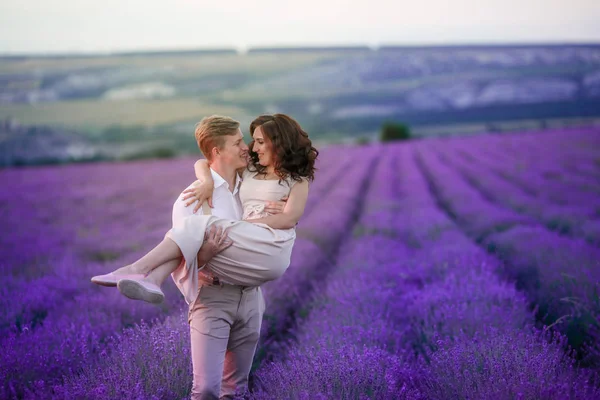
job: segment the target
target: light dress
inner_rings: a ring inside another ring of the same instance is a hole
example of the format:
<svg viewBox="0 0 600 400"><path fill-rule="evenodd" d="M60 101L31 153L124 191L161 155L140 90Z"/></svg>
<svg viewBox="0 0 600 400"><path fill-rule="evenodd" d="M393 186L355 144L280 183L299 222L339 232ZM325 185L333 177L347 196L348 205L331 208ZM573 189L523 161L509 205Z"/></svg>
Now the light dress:
<svg viewBox="0 0 600 400"><path fill-rule="evenodd" d="M215 276L225 283L246 286L259 286L264 283L281 277L289 266L292 249L296 236L295 228L287 229L274 229L262 223L257 224L245 221L239 221L208 215L195 214L185 218L171 229L166 235L178 245L183 254L184 261L172 274L173 279L189 304L195 300L198 289L198 266L197 254L203 243L206 230L213 225L229 229L228 236L233 241L232 245L212 258L205 266ZM242 219L256 219L271 215L264 210L267 201L278 201L283 197L289 195L291 188L298 182L289 178L285 180L262 180L256 179L257 172L250 172L247 168L243 173L239 193L243 211Z"/></svg>

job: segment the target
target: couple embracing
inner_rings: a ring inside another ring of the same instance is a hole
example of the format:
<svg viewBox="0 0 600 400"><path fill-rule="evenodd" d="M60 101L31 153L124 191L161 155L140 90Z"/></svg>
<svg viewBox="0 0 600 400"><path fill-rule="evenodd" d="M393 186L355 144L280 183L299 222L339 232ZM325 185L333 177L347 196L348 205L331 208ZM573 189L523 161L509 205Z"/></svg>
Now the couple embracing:
<svg viewBox="0 0 600 400"><path fill-rule="evenodd" d="M284 114L258 116L250 125L251 144L246 145L238 122L228 117L216 116L207 117L197 124L195 134L198 145L206 160L198 160L194 166L198 181L188 187L173 206L173 226L161 243L137 261L107 274L93 277L92 282L105 286L117 286L120 292L130 298L158 304L165 297L160 287L170 274L188 304L193 372L192 399L227 399L247 389L248 377L259 338L265 303L260 288L261 284L281 277L288 267L295 238L295 227L304 212L309 190L309 182L314 179L314 165L318 154L307 134L295 120ZM195 209L188 207L195 203Z"/></svg>

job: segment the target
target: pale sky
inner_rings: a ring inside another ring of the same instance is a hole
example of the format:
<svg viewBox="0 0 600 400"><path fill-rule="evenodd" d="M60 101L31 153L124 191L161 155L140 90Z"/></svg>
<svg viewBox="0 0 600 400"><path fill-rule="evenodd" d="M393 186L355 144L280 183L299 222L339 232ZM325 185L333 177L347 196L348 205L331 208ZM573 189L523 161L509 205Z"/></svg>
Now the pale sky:
<svg viewBox="0 0 600 400"><path fill-rule="evenodd" d="M243 49L254 46L338 45L433 44L581 42L600 42L600 0L413 0L409 2L376 0L304 0L289 2L282 0L247 0L241 1L197 0L0 0L0 53L26 53L107 52L138 50L185 49L222 47Z"/></svg>

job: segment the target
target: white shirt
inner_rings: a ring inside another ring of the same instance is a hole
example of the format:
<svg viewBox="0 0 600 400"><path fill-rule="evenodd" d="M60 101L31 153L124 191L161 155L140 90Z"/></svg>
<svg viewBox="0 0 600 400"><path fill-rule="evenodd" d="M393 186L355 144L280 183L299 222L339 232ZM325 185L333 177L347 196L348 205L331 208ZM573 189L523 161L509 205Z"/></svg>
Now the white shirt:
<svg viewBox="0 0 600 400"><path fill-rule="evenodd" d="M214 181L214 189L212 198L213 206L211 210L211 214L221 218L225 218L235 220L242 220L242 207L239 195L239 187L241 183L240 176L236 176L235 186L232 193L229 189L229 183L211 168L211 174ZM182 201L184 194L182 193L177 199L173 205L172 222L174 226L187 217L193 215L193 211L197 203L197 200L187 208L185 205L186 201ZM193 183L185 189L193 188L195 183ZM203 213L201 207L196 213Z"/></svg>
<svg viewBox="0 0 600 400"><path fill-rule="evenodd" d="M214 183L214 189L212 197L213 206L210 210L212 215L222 218L234 220L242 220L242 207L239 195L239 189L241 182L241 178L237 174L233 193L229 189L229 185L226 180L211 168L210 170ZM172 218L173 226L183 221L188 216L194 215L193 210L198 202L197 200L192 204L186 207L186 201L182 200L184 196L183 191L173 205ZM211 273L202 268L198 270L199 275L204 275L205 279L212 280L213 277ZM203 210L201 208L196 212L202 215ZM195 182L187 187L187 189L194 187Z"/></svg>

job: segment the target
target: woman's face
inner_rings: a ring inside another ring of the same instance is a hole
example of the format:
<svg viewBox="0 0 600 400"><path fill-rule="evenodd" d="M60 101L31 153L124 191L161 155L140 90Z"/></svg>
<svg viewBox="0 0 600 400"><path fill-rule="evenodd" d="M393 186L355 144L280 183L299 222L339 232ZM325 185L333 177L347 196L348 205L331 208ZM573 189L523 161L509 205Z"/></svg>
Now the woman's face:
<svg viewBox="0 0 600 400"><path fill-rule="evenodd" d="M261 127L259 126L254 130L253 137L254 142L253 146L252 151L258 154L259 164L263 166L272 166L274 162L274 155L272 149L272 144L270 140L265 136L263 134Z"/></svg>

